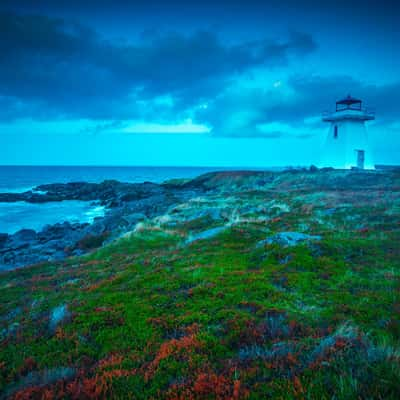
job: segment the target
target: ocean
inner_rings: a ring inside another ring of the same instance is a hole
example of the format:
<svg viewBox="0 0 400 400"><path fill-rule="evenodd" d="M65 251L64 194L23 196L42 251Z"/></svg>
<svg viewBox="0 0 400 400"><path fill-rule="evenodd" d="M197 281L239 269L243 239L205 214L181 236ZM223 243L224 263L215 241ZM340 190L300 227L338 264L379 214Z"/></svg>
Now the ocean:
<svg viewBox="0 0 400 400"><path fill-rule="evenodd" d="M22 192L30 190L41 184L76 182L81 181L98 183L107 180L113 179L123 182L138 183L149 181L158 183L175 178L192 178L207 172L225 170L231 170L239 168L199 167L99 167L77 166L0 166L0 193L11 192ZM48 224L61 223L65 221L72 222L92 222L95 217L104 215L104 208L93 202L71 201L39 204L31 204L23 202L11 203L0 203L0 233L12 234L21 229L32 229L38 231Z"/></svg>

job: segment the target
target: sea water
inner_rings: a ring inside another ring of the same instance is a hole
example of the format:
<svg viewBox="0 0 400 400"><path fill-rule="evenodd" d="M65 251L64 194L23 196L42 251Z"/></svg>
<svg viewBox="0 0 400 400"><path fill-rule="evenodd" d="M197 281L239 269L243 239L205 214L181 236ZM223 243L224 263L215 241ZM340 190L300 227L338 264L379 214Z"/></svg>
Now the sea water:
<svg viewBox="0 0 400 400"><path fill-rule="evenodd" d="M42 184L77 182L92 182L97 183L111 179L123 182L138 183L148 181L160 183L169 179L182 178L193 178L204 173L219 170L234 169L232 168L193 167L105 167L53 166L49 167L43 166L0 166L0 193L11 192L17 193L31 190ZM48 224L61 223L65 221L72 222L91 223L95 217L104 216L105 209L95 202L70 201L33 204L24 202L6 203L0 203L0 233L7 233L11 234L21 229L33 229L38 231Z"/></svg>
<svg viewBox="0 0 400 400"><path fill-rule="evenodd" d="M0 203L0 233L5 233L12 234L22 229L32 229L36 231L42 230L45 225L68 221L72 223L78 222L83 223L92 223L94 218L103 216L105 211L104 207L91 202L77 201L65 201L36 204L23 202L5 203Z"/></svg>

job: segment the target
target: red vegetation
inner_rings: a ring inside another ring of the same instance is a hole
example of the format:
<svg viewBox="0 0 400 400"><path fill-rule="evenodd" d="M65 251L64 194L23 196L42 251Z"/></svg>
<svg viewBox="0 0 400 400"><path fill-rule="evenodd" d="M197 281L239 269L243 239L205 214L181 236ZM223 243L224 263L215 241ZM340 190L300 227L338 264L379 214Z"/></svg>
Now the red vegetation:
<svg viewBox="0 0 400 400"><path fill-rule="evenodd" d="M25 359L22 365L19 369L18 371L19 375L25 375L34 370L37 369L37 362L31 357L29 357Z"/></svg>
<svg viewBox="0 0 400 400"><path fill-rule="evenodd" d="M166 398L169 400L185 400L206 399L210 398L218 400L233 400L244 399L249 396L249 391L243 387L240 380L236 379L233 380L227 377L230 374L217 374L212 371L202 371L195 374L194 378L184 384L175 384L170 387L166 394Z"/></svg>
<svg viewBox="0 0 400 400"><path fill-rule="evenodd" d="M230 394L231 388L228 380L223 376L219 376L213 373L205 374L207 373L201 373L197 378L194 384L193 388L195 393L204 397L213 394L220 398L225 397Z"/></svg>
<svg viewBox="0 0 400 400"><path fill-rule="evenodd" d="M199 342L194 334L190 334L179 339L172 339L161 344L161 346L154 359L148 366L146 370L144 375L146 380L151 379L154 375L157 369L160 362L165 359L173 355L178 356L182 356L190 358L195 351L201 347L201 343Z"/></svg>

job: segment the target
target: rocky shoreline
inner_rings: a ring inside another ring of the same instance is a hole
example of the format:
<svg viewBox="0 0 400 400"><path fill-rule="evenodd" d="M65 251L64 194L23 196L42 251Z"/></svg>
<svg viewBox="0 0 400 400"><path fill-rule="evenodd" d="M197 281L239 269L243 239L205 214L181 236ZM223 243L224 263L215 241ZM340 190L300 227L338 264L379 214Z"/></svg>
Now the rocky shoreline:
<svg viewBox="0 0 400 400"><path fill-rule="evenodd" d="M272 193L292 191L324 190L333 191L352 190L364 193L384 187L390 187L398 177L398 171L345 171L319 170L310 167L310 170L290 170L281 172L259 171L231 171L208 173L191 180L174 180L160 184L148 182L131 184L111 180L98 183L77 182L64 184L55 183L38 186L34 190L21 193L0 193L0 202L10 202L24 201L30 203L58 202L67 200L96 201L106 208L105 215L94 219L93 223L72 223L66 222L46 226L40 232L24 229L12 235L1 233L0 227L0 271L85 254L135 229L137 223L170 213L168 217L173 219L182 214L182 210L174 211L174 208L200 196L209 199L211 195L222 205L218 208L202 208L191 210L194 214L179 217L188 222L205 213L212 223L216 218L226 223L231 219L248 213L251 208L249 204L241 210L230 210L225 201L238 187L250 193L259 190Z"/></svg>
<svg viewBox="0 0 400 400"><path fill-rule="evenodd" d="M22 193L0 193L0 201L9 203L22 201L32 203L58 202L67 200L96 201L107 208L104 217L98 217L91 223L73 223L65 222L45 226L39 233L29 229L21 230L11 235L0 232L0 270L6 270L47 261L62 259L69 256L81 255L101 246L105 242L109 241L133 229L137 223L164 212L173 205L183 201L200 193L200 189L190 185L186 187L178 184L158 184L147 182L136 184L123 183L116 181L105 181L99 184L83 182L41 185L30 191Z"/></svg>

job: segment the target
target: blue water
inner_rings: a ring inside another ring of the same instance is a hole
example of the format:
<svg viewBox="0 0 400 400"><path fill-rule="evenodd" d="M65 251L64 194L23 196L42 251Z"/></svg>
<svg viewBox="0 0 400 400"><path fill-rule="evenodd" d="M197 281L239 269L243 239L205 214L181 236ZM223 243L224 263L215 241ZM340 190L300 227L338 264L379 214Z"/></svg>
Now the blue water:
<svg viewBox="0 0 400 400"><path fill-rule="evenodd" d="M169 179L178 178L192 178L207 172L230 169L227 168L189 167L73 167L53 166L49 167L41 166L0 166L0 192L22 192L30 190L41 184L74 182L81 181L98 183L107 180L112 179L124 182L137 183L148 181L159 183ZM21 229L29 229L40 230L47 224L67 221L72 222L92 222L94 217L104 215L104 209L92 202L70 201L39 204L31 204L23 202L13 203L0 203L0 233L14 233Z"/></svg>
<svg viewBox="0 0 400 400"><path fill-rule="evenodd" d="M99 217L104 215L104 208L91 202L75 201L63 201L61 202L56 202L40 204L32 204L23 202L7 203L0 203L0 233L5 233L12 234L22 229L32 229L36 231L41 231L45 225L67 221L71 223L79 222L84 223L92 223L95 217Z"/></svg>
<svg viewBox="0 0 400 400"><path fill-rule="evenodd" d="M207 172L230 169L229 168L203 167L118 167L54 166L0 166L0 192L16 192L29 190L41 184L56 183L78 182L81 181L98 183L105 180L112 179L124 182L137 183L148 181L159 183L172 178L192 178Z"/></svg>

